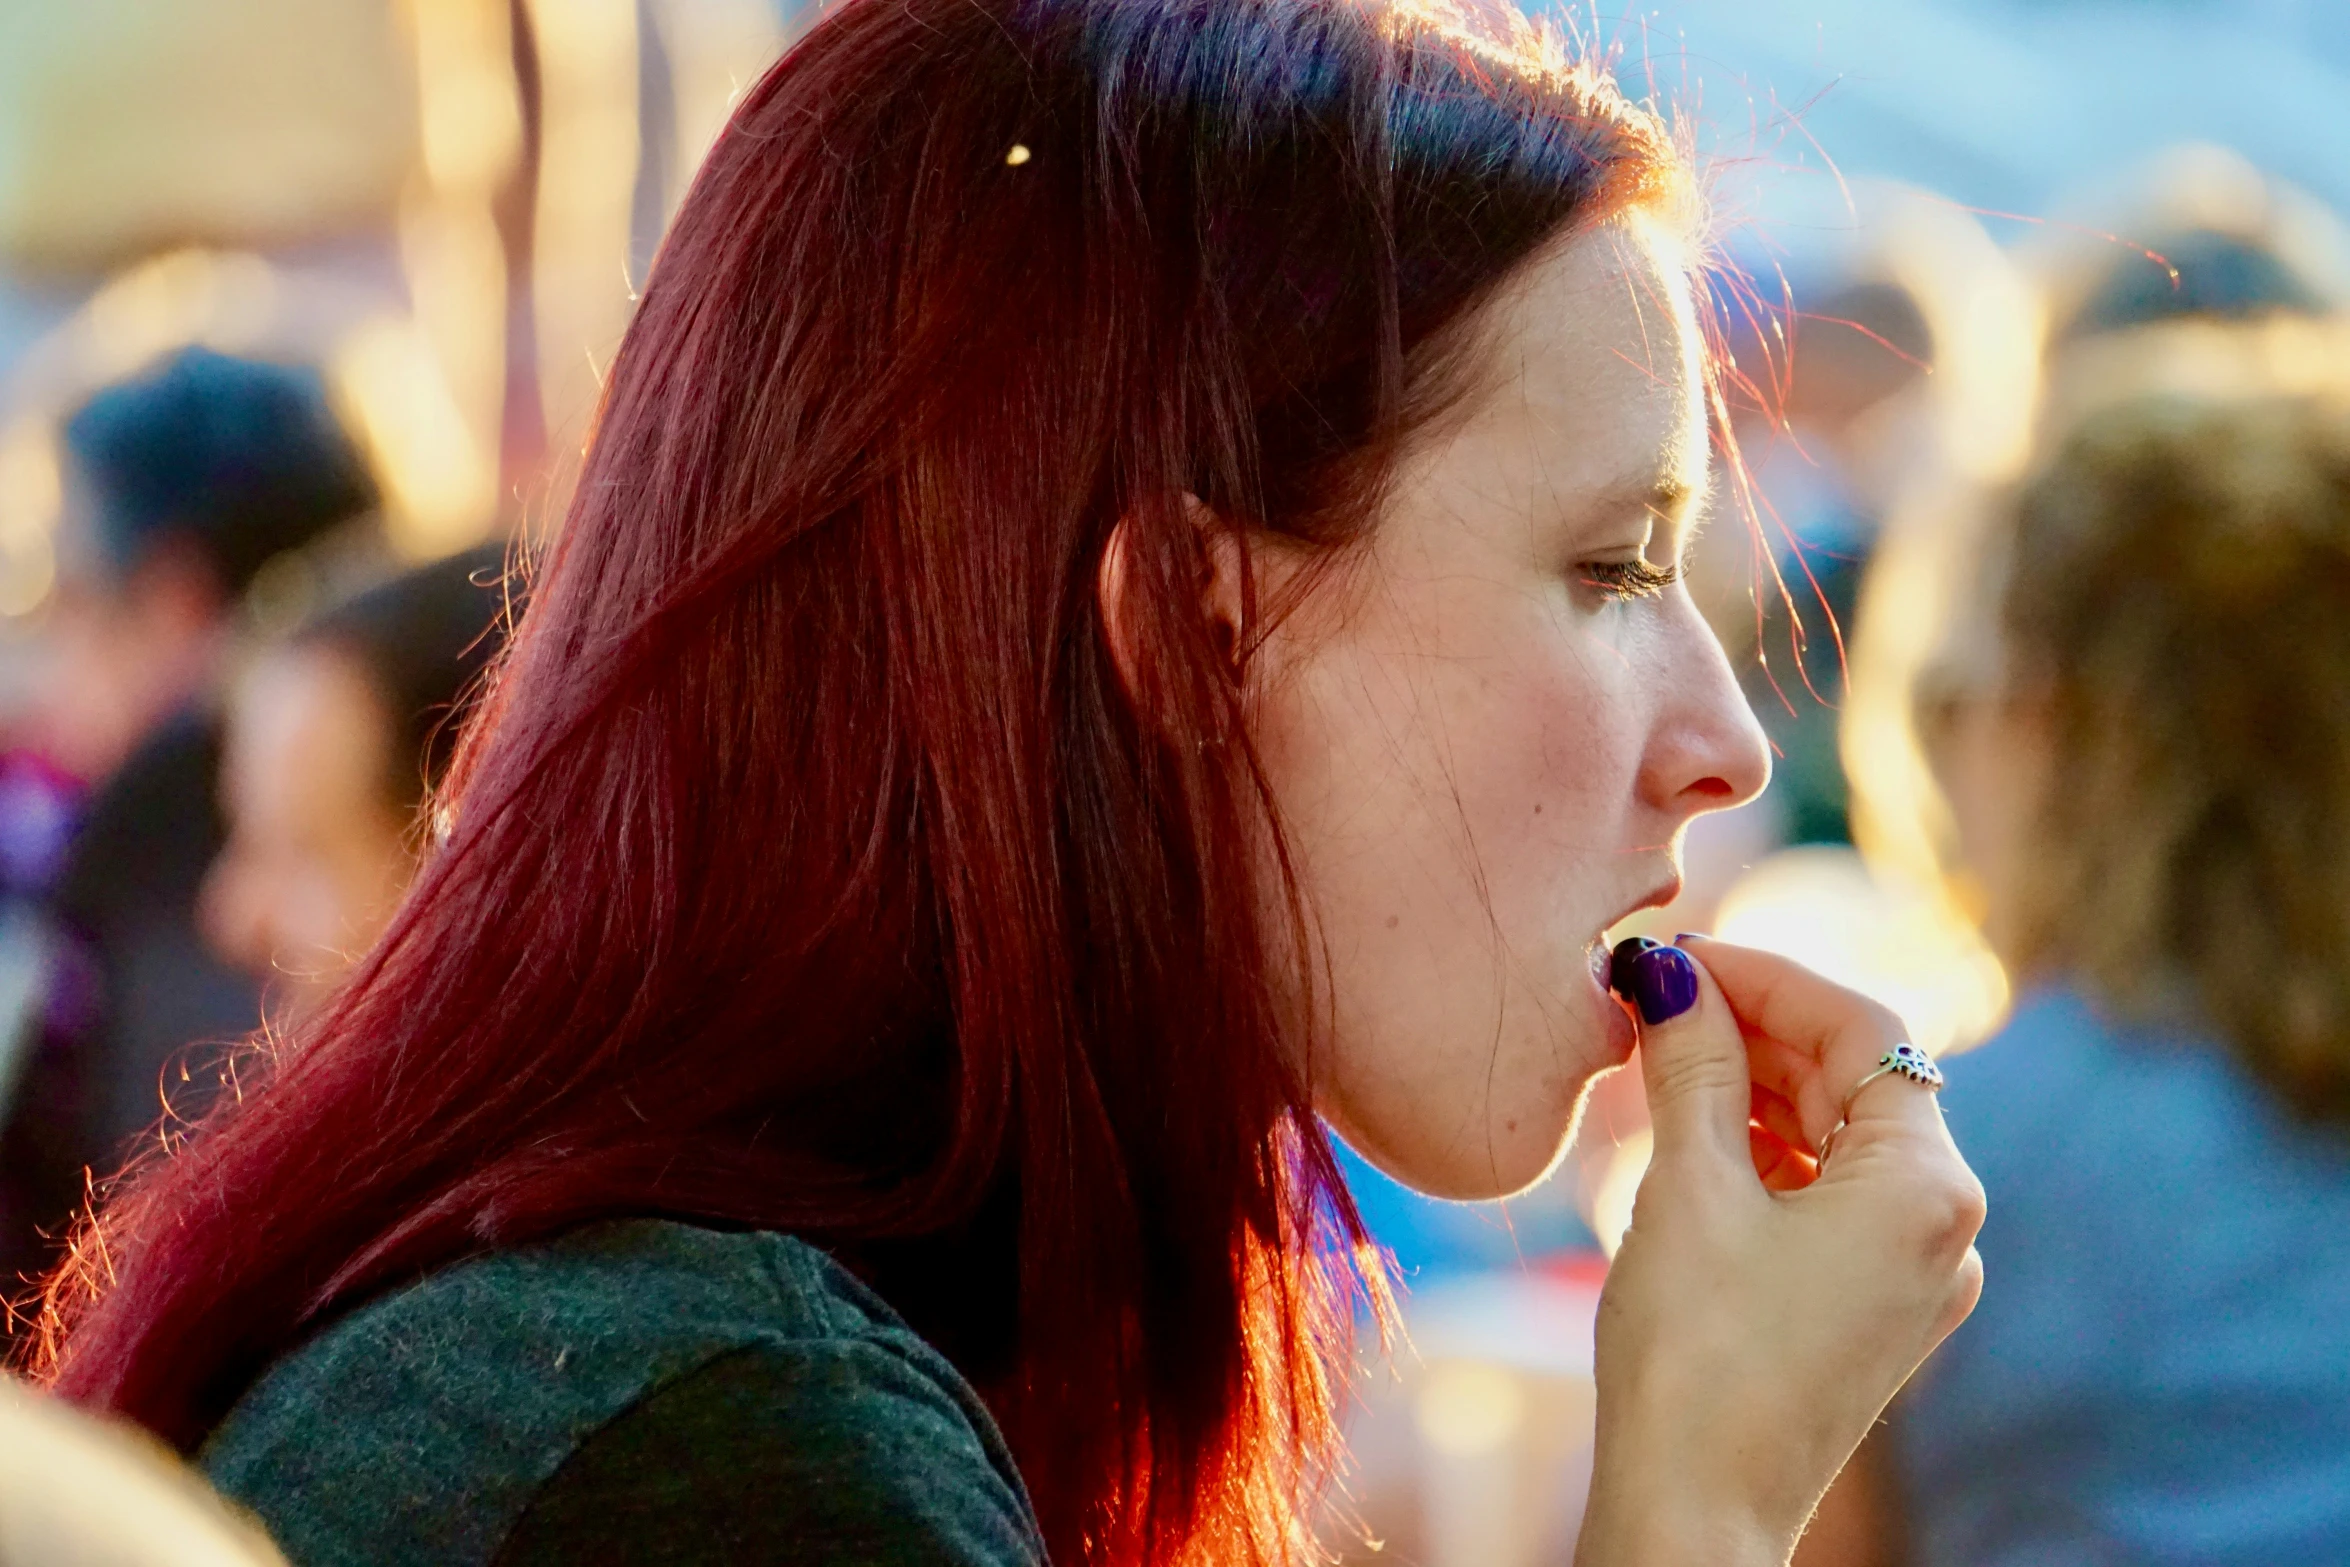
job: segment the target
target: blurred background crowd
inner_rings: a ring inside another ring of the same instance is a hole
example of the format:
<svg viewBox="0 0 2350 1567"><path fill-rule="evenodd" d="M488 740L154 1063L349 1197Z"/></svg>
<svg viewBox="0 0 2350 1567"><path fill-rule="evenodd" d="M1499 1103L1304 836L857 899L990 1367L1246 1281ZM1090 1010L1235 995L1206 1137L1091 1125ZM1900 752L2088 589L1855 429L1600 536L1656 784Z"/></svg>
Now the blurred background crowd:
<svg viewBox="0 0 2350 1567"><path fill-rule="evenodd" d="M1800 1562L1828 1564L2350 1561L2350 226L2350 7L2312 0L1690 0L1661 14L1563 16L1685 125L1714 195L1722 482L1692 577L1778 753L1769 793L1692 831L1684 896L1620 934L1700 932L1783 950L1891 1003L1950 1068L1949 1116L1993 1194L1985 1308L1931 1364L1825 1506ZM381 929L434 828L419 810L450 752L448 722L528 596L510 549L555 519L608 362L676 200L734 99L809 20L793 0L0 0L0 1280L45 1268L94 1182L237 1088L242 1038L314 1000ZM1532 1567L1570 1558L1591 1441L1591 1314L1646 1159L1637 1081L1605 1079L1558 1174L1507 1204L1438 1205L1352 1167L1367 1222L1397 1259L1409 1338L1365 1375L1340 1552L1440 1567Z"/></svg>

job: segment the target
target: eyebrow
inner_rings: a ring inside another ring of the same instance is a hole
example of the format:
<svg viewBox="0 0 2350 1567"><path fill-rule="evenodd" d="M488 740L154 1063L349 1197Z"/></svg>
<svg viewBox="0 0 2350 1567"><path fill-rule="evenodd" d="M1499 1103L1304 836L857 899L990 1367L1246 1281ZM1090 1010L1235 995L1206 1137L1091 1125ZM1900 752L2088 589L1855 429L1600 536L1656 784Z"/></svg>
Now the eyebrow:
<svg viewBox="0 0 2350 1567"><path fill-rule="evenodd" d="M1675 477L1659 481L1650 488L1642 503L1656 514L1675 519L1684 518L1700 498L1699 489Z"/></svg>
<svg viewBox="0 0 2350 1567"><path fill-rule="evenodd" d="M1591 515L1639 512L1650 519L1650 542L1661 531L1678 530L1673 556L1684 559L1702 526L1702 506L1712 488L1709 470L1708 481L1694 486L1675 475L1654 475L1610 485L1597 496ZM1644 556L1650 544L1643 542Z"/></svg>
<svg viewBox="0 0 2350 1567"><path fill-rule="evenodd" d="M1703 487L1691 485L1676 477L1667 476L1612 485L1600 494L1596 504L1599 509L1613 511L1641 510L1663 522L1685 521L1701 499Z"/></svg>

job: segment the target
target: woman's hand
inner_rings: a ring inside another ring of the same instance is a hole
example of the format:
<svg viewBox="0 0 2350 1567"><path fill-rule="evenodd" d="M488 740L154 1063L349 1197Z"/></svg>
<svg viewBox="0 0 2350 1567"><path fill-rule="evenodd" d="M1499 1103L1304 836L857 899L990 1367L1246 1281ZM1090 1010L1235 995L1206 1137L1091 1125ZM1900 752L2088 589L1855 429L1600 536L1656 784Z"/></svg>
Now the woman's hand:
<svg viewBox="0 0 2350 1567"><path fill-rule="evenodd" d="M1719 1567L1785 1563L1817 1500L1904 1379L1971 1310L1981 1288L1981 1262L1971 1245L1984 1216L1983 1192L1949 1137L1932 1092L1894 1074L1876 1079L1851 1102L1849 1124L1837 1131L1846 1095L1906 1033L1891 1012L1782 958L1713 941L1642 954L1632 977L1642 1001L1641 1052L1655 1151L1602 1297L1597 1334L1598 1425L1593 1488L1577 1559L1581 1567ZM1817 1151L1834 1131L1833 1157L1815 1166Z"/></svg>

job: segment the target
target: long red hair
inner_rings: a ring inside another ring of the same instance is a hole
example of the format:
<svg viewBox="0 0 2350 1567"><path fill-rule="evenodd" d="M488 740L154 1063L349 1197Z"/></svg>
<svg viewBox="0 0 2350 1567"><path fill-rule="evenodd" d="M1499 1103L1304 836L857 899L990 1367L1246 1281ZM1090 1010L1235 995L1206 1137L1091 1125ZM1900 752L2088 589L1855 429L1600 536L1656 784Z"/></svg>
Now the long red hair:
<svg viewBox="0 0 2350 1567"><path fill-rule="evenodd" d="M353 1305L466 1255L624 1213L798 1232L854 1266L973 1378L1006 1428L1059 1561L1287 1560L1328 1438L1357 1228L1313 1107L1289 992L1304 946L1260 892L1270 822L1233 658L1200 606L1201 543L1181 496L1239 523L1337 545L1361 520L1479 301L1544 244L1670 179L1676 160L1655 121L1509 16L1480 23L1342 0L847 0L746 96L683 205L613 368L574 502L443 794L454 829L340 998L267 1053L266 1081L120 1185L49 1287L38 1352L55 1388L193 1446L268 1362ZM1121 517L1130 525L1145 700L1131 700L1107 651L1095 590L1101 551Z"/></svg>

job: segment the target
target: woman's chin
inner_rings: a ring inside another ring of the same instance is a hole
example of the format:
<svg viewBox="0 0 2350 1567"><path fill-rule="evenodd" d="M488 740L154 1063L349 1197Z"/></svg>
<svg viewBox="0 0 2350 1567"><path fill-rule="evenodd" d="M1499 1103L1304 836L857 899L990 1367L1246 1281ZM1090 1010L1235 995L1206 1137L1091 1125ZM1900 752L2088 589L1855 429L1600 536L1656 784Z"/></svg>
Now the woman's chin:
<svg viewBox="0 0 2350 1567"><path fill-rule="evenodd" d="M1408 1134L1384 1137L1328 1116L1334 1130L1351 1148L1393 1180L1426 1196L1452 1201L1486 1201L1512 1196L1540 1182L1559 1162L1569 1137L1587 1078L1563 1106L1553 1108L1549 1102L1556 1086L1549 1084L1514 1113L1502 1109L1493 1115L1487 1135L1473 1146L1463 1142L1434 1147Z"/></svg>
<svg viewBox="0 0 2350 1567"><path fill-rule="evenodd" d="M1611 996L1603 995L1603 1057L1597 1070L1609 1070L1623 1065L1630 1060L1637 1043L1637 1031L1631 1015L1625 1006Z"/></svg>
<svg viewBox="0 0 2350 1567"><path fill-rule="evenodd" d="M1392 1179L1428 1196L1461 1202L1508 1197L1540 1182L1560 1161L1591 1082L1630 1059L1637 1038L1634 1026L1624 1007L1594 982L1585 993L1549 1010L1553 1026L1538 1034L1518 1031L1450 1057L1459 1075L1334 1083L1319 1105L1327 1122L1350 1147Z"/></svg>
<svg viewBox="0 0 2350 1567"><path fill-rule="evenodd" d="M1556 1138L1538 1142L1530 1140L1512 1149L1497 1149L1495 1157L1480 1167L1465 1166L1432 1173L1437 1184L1406 1182L1429 1195L1460 1202L1489 1201L1513 1197L1537 1185L1556 1168L1566 1149L1568 1127L1562 1127Z"/></svg>

